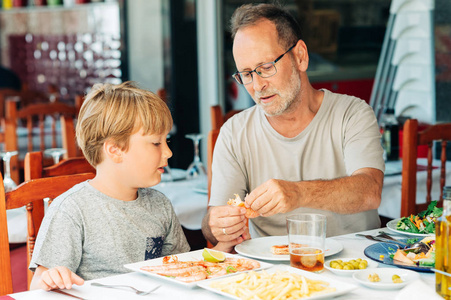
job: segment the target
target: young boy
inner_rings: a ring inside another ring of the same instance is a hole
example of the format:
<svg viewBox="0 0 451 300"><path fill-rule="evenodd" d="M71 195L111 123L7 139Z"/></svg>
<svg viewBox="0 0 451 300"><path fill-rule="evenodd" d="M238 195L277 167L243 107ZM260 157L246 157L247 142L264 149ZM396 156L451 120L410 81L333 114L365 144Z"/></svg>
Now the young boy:
<svg viewBox="0 0 451 300"><path fill-rule="evenodd" d="M153 189L147 188L159 183L165 166L172 153L167 144L166 137L172 126L172 119L169 109L161 99L151 92L139 89L129 82L118 85L96 84L88 95L80 111L76 131L77 141L86 158L96 169L95 179L78 184L54 200L45 216L38 235L34 252L29 268L35 272L30 289L42 289L71 288L72 284L80 285L87 280L129 272L122 265L167 255L190 251L189 246L170 202L163 194Z"/></svg>

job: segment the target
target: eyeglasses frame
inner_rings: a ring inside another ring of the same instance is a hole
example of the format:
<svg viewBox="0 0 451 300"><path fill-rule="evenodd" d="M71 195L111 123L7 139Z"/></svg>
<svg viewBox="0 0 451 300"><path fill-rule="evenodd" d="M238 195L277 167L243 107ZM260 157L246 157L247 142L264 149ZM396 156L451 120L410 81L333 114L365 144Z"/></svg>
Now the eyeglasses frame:
<svg viewBox="0 0 451 300"><path fill-rule="evenodd" d="M277 74L277 69L275 65L275 64L282 59L284 55L291 51L297 44L297 41L295 44L291 46L288 50L275 59L273 62L269 62L258 65L254 70L248 71L239 72L235 72L232 76L238 83L242 85L246 85L251 83L253 82L253 78L252 74L253 72L257 74L259 76L263 78L268 78L273 76ZM272 64L275 70L275 73L269 76L265 77L258 73L256 70L262 66L268 64ZM245 84L242 82L241 77L242 76L238 75L242 73L248 73L251 75L252 81L249 82Z"/></svg>

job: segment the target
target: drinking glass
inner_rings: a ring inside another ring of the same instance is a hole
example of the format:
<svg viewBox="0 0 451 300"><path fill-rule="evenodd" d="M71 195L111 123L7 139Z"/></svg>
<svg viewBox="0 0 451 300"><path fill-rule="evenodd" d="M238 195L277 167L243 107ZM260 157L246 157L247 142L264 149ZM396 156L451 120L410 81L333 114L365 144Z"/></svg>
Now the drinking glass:
<svg viewBox="0 0 451 300"><path fill-rule="evenodd" d="M8 192L14 190L17 186L17 185L13 180L11 177L10 166L10 161L11 157L18 154L18 151L0 151L0 155L2 158L4 165L4 178L3 180L4 184L5 192Z"/></svg>
<svg viewBox="0 0 451 300"><path fill-rule="evenodd" d="M293 267L308 271L319 273L323 271L324 267L324 258L326 229L326 217L320 214L300 213L302 214L291 215L286 218L287 222L288 235L290 258L290 265Z"/></svg>
<svg viewBox="0 0 451 300"><path fill-rule="evenodd" d="M49 156L51 156L53 159L54 164L56 164L59 162L61 155L63 155L67 152L66 149L62 148L52 148L44 150L44 155Z"/></svg>
<svg viewBox="0 0 451 300"><path fill-rule="evenodd" d="M188 134L184 136L189 139L193 140L194 146L194 160L189 166L187 170L187 179L190 179L202 176L206 176L207 172L204 165L203 164L200 159L199 152L199 144L200 140L204 137L203 136L202 134L195 133L197 134Z"/></svg>

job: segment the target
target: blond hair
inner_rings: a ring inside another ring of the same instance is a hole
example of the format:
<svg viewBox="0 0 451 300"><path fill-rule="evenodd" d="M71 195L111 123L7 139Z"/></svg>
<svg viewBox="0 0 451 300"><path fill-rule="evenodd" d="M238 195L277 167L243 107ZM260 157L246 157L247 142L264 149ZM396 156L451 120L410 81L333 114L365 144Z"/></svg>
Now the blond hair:
<svg viewBox="0 0 451 300"><path fill-rule="evenodd" d="M140 89L131 82L125 82L119 85L105 84L95 84L92 89L86 96L80 111L76 128L76 136L78 144L89 163L95 167L103 161L102 152L103 144L107 141L111 141L124 151L128 151L130 136L142 128L144 134L162 134L170 131L173 121L168 107L159 97L152 92Z"/></svg>

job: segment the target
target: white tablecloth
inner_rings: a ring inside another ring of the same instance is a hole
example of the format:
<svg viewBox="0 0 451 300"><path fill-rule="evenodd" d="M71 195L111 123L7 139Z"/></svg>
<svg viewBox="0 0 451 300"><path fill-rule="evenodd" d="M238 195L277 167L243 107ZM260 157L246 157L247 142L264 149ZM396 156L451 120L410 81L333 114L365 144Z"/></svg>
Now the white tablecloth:
<svg viewBox="0 0 451 300"><path fill-rule="evenodd" d="M386 174L384 178L384 183L382 193L382 200L378 211L380 215L394 219L400 217L401 201L401 185L402 179L401 175L402 165L402 161L386 162ZM426 183L427 171L417 171L417 191L416 195L417 203L426 203ZM439 183L440 171L440 167L432 170L433 177L432 192L431 191L432 200L438 200L440 195L440 187ZM447 185L451 185L451 161L446 162L446 179ZM418 164L426 166L427 164L427 160L423 158L418 159ZM440 166L440 161L433 160L433 166Z"/></svg>
<svg viewBox="0 0 451 300"><path fill-rule="evenodd" d="M224 299L228 299L224 297L198 287L191 289L176 285L139 273L130 273L122 275L109 277L92 281L108 284L122 284L131 285L139 289L146 290L158 285L162 285L162 287L150 295L145 297L156 299L193 299L197 300ZM398 298L405 290L377 290L368 288L361 285L354 281L352 277L345 277L336 275L327 270L320 274L325 275L325 279L330 278L358 285L358 288L350 293L334 299L350 300L373 299L379 299L383 300L394 299L404 300L405 298ZM76 286L69 292L75 295L89 299L146 299L142 296L136 296L130 292L103 288L91 287L88 281L82 286ZM353 233L332 238L342 243L344 247L343 251L331 257L335 259L349 257L360 257L365 256L363 252L366 247L374 243L366 239L356 237ZM10 295L15 299L21 300L24 299L70 299L70 297L51 292L47 292L40 290L27 292ZM424 283L422 292L430 295L434 295L435 287L435 275L431 273L419 273L422 284ZM376 234L380 229L368 231L362 233ZM391 266L379 264L379 268L384 267L395 268ZM432 299L430 297L421 299ZM284 262L284 264L289 264L289 262ZM408 300L412 300L414 298L408 298ZM412 287L404 287L407 288L412 289Z"/></svg>

